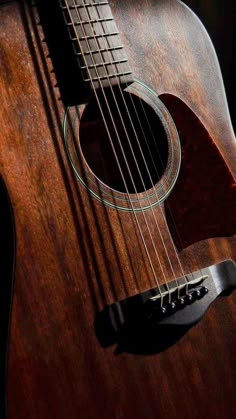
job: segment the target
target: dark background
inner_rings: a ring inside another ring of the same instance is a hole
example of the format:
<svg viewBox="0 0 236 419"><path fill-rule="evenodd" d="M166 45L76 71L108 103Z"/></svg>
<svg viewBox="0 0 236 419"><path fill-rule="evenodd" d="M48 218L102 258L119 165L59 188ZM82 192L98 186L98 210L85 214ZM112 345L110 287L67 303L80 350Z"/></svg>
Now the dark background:
<svg viewBox="0 0 236 419"><path fill-rule="evenodd" d="M236 79L235 81L236 73L236 0L186 0L182 1L189 6L199 17L204 24L215 46L217 54L219 59L225 85L231 116L235 132L236 130Z"/></svg>

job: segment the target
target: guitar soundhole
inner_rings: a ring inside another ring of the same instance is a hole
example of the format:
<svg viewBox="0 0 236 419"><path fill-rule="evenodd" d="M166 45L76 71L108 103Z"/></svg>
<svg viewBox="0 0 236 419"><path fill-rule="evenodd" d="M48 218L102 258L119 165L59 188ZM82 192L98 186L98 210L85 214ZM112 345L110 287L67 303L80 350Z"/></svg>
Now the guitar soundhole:
<svg viewBox="0 0 236 419"><path fill-rule="evenodd" d="M161 121L155 112L146 102L134 95L118 91L114 91L114 96L110 93L106 93L107 103L104 99L103 94L99 96L100 107L96 100L92 100L87 106L82 116L80 127L80 138L81 148L85 159L92 172L104 183L113 189L121 192L140 193L153 187L161 178L167 165L168 157L168 142L165 130Z"/></svg>

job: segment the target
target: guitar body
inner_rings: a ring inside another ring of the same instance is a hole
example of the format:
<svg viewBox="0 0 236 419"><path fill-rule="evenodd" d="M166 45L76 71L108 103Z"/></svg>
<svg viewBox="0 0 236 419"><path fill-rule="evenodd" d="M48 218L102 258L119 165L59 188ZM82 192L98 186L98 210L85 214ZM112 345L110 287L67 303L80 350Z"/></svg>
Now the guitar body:
<svg viewBox="0 0 236 419"><path fill-rule="evenodd" d="M64 147L65 138L74 127L74 107L68 111L60 100L52 65L34 9L21 3L13 2L0 6L1 29L0 34L0 94L1 98L0 115L1 125L0 158L1 173L9 195L14 215L16 243L16 259L8 350L6 401L9 419L22 418L37 419L158 418L234 418L236 409L235 389L236 381L236 307L234 294L216 300L199 323L189 330L179 341L162 351L123 351L116 355L114 345L102 348L94 328L95 315L107 305L152 288L155 284L133 212L118 208L117 201L122 200L123 192L112 193L109 187L98 182L95 189L108 197L108 206L96 197L74 174ZM145 213L151 230L155 232L154 213L162 234L153 233L167 281L181 276L181 269L188 273L230 259L236 262L236 219L235 215L236 143L230 120L222 79L213 47L203 27L194 14L181 2L173 1L112 0L110 4L136 81L127 89L134 95L142 97L154 108L160 99L175 122L181 143L182 152L180 172L177 164L171 194L159 205L151 205L142 190L139 197L146 206ZM100 135L96 124L86 124L84 104L76 109L76 132L85 130L81 141L91 140L92 147L96 147L96 135ZM141 210L136 213L149 247L150 241ZM83 159L84 149L79 151L80 169L92 175ZM173 214L183 240L179 241L171 219ZM162 277L161 267L156 266L157 277ZM171 266L164 250L164 242L171 260ZM66 120L68 133L62 130Z"/></svg>

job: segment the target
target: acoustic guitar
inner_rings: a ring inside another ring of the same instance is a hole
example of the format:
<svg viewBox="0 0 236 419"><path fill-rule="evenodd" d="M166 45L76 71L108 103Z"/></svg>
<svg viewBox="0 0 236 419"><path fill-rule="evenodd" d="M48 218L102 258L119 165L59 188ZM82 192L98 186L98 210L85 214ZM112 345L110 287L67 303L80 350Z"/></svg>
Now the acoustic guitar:
<svg viewBox="0 0 236 419"><path fill-rule="evenodd" d="M236 417L236 307L234 290L236 286L236 142L230 119L221 73L214 48L206 31L194 13L179 0L40 0L35 4L25 1L2 1L0 8L0 96L1 249L1 382L5 384L0 418L19 419L147 419L201 418L228 419Z"/></svg>

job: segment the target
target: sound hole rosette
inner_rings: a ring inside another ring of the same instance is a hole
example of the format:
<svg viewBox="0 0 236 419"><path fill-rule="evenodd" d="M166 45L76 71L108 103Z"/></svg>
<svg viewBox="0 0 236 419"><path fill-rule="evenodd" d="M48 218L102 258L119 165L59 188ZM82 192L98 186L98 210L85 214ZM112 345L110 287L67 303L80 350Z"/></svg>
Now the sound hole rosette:
<svg viewBox="0 0 236 419"><path fill-rule="evenodd" d="M89 165L84 155L80 141L80 124L87 105L69 106L66 110L63 122L63 136L65 149L68 159L76 178L93 197L102 203L110 207L125 211L143 211L159 205L167 198L173 189L179 174L181 163L181 146L178 132L173 119L167 108L154 91L139 81L135 81L132 85L128 87L125 91L138 97L149 105L154 111L161 122L166 135L168 146L168 155L167 164L163 174L159 181L149 189L139 193L133 193L121 192L109 186L96 175Z"/></svg>

